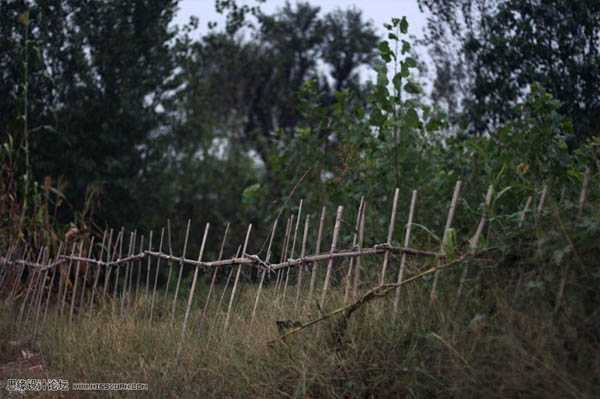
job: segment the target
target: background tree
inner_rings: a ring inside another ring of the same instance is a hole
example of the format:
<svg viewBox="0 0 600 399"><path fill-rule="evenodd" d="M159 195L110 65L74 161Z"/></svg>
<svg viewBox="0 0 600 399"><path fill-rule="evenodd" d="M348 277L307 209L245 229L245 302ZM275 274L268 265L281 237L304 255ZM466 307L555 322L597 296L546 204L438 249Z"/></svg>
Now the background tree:
<svg viewBox="0 0 600 399"><path fill-rule="evenodd" d="M496 1L474 0L420 0L420 4L431 12L426 41L432 46L437 75L433 98L446 99L450 112L456 109L452 97L463 97L463 122L473 132L485 132L516 116L511 111L516 103L524 99L533 83L541 84L561 103L560 112L573 120L576 136L580 139L598 134L600 101L596 94L600 88L600 3L591 1L543 0L500 0ZM444 50L435 44L444 41L458 43L458 54L452 52L457 47L449 46ZM466 73L467 85L461 85Z"/></svg>

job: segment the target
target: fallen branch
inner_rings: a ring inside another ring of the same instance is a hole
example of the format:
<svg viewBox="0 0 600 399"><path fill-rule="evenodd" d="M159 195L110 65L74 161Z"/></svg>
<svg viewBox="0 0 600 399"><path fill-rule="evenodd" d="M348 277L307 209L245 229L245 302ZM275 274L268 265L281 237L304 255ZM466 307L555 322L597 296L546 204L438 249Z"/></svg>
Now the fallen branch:
<svg viewBox="0 0 600 399"><path fill-rule="evenodd" d="M360 299L353 303L342 307L311 321L304 323L300 326L290 330L276 339L268 342L269 345L282 340L290 336L298 333L307 328L320 322L331 318L339 314L345 313L346 318L363 305L368 302L374 299L384 297L389 293L394 291L398 287L418 280L428 275L434 274L439 270L447 269L463 261L468 257L474 255L466 254L459 258L443 265L433 267L399 283L393 283L380 285L372 289L363 295Z"/></svg>

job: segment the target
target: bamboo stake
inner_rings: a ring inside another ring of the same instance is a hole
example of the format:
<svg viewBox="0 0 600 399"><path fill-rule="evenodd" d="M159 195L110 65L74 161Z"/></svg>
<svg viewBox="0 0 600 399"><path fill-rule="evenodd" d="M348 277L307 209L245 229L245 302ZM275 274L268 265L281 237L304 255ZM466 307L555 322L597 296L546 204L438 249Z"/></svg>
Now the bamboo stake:
<svg viewBox="0 0 600 399"><path fill-rule="evenodd" d="M99 282L100 275L102 268L99 264L96 269L96 274L94 280L90 301L88 312L88 319L91 319L94 300L98 282ZM108 248L107 253L110 253L110 248L112 241L113 230L111 229L108 235L108 244L106 241L107 236L107 232L105 229L103 236L102 244L100 252L99 258L101 261L104 255L105 248Z"/></svg>
<svg viewBox="0 0 600 399"><path fill-rule="evenodd" d="M155 303L156 292L159 273L161 260L160 256L157 261L156 269L153 288L151 303L150 314L149 319L150 323L152 322L154 305ZM161 232L159 244L159 252L163 251L162 250L164 235L164 226L161 230Z"/></svg>
<svg viewBox="0 0 600 399"><path fill-rule="evenodd" d="M590 175L591 172L589 167L586 167L584 174L583 182L579 200L578 209L578 218L581 218L583 213L587 198Z"/></svg>
<svg viewBox="0 0 600 399"><path fill-rule="evenodd" d="M448 235L452 224L460 193L461 185L462 183L459 179L456 184L451 203L446 224L444 231L440 252L445 255L446 244L447 246ZM434 303L437 301L437 286L439 278L439 271L437 271L434 276L433 284L431 294L431 302ZM440 261L438 259L438 264Z"/></svg>
<svg viewBox="0 0 600 399"><path fill-rule="evenodd" d="M491 205L493 193L494 190L492 185L490 185L486 194L484 206L481 218L477 229L475 234L471 240L470 239L469 248L472 253L476 252L479 245L479 241L487 220L489 209ZM468 263L465 263L461 277L458 289L457 296L457 300L461 297L462 291L467 278L468 272Z"/></svg>
<svg viewBox="0 0 600 399"><path fill-rule="evenodd" d="M523 224L526 218L526 215L529 210L533 200L533 196L529 196L527 200L524 208L520 215L519 220L519 228L522 227Z"/></svg>
<svg viewBox="0 0 600 399"><path fill-rule="evenodd" d="M291 227L292 229L294 215L291 215L286 226L286 228L284 240L284 244L282 250L281 258L281 262L288 260L287 256L289 244L291 233ZM275 291L277 298L279 298L278 294L281 284L282 279L283 281L283 276L281 275L285 272L280 272L277 276L277 281Z"/></svg>
<svg viewBox="0 0 600 399"><path fill-rule="evenodd" d="M64 313L64 308L66 305L66 296L68 289L68 284L70 281L70 275L72 267L72 261L69 261L66 275L62 294L61 311L61 315L65 314ZM74 242L73 241L71 255L74 255L76 250L76 243Z"/></svg>
<svg viewBox="0 0 600 399"><path fill-rule="evenodd" d="M118 243L122 238L122 229L117 235L114 247L110 246L109 246L108 250L108 254L107 258L109 261L112 260L117 252ZM107 265L104 278L103 297L106 298L108 285L110 280L110 275L112 267L109 265Z"/></svg>
<svg viewBox="0 0 600 399"><path fill-rule="evenodd" d="M121 268L122 267L116 267L115 279L115 283L113 289L113 296L114 300L118 300L118 295L117 297L118 289L119 276ZM119 244L118 256L118 260L122 258L122 250L124 235L124 229L122 226L122 232L123 232L121 240ZM130 233L130 243L131 245L131 240L133 236L133 233ZM113 303L113 307L114 309L114 305Z"/></svg>
<svg viewBox="0 0 600 399"><path fill-rule="evenodd" d="M336 216L331 247L330 252L332 254L335 252L341 224L343 210L343 206L338 206ZM330 258L327 265L327 269L320 303L321 309L324 309L325 301L330 281L333 265L333 258Z"/></svg>
<svg viewBox="0 0 600 399"><path fill-rule="evenodd" d="M347 304L349 299L352 278L352 274L355 258L350 258L348 270L345 279L344 304ZM355 230L353 236L352 248L356 250L358 239L358 232L360 228L360 224L362 219L362 210L364 201L364 197L361 197L357 213L355 225Z"/></svg>
<svg viewBox="0 0 600 399"><path fill-rule="evenodd" d="M260 296L264 282L267 271L266 269L263 269L255 301L252 313L251 320L251 326L253 323L255 318ZM266 264L270 261L272 245L275 233L279 218L276 218L273 224L272 230L267 250L266 259Z"/></svg>
<svg viewBox="0 0 600 399"><path fill-rule="evenodd" d="M396 291L393 306L393 313L392 315L394 321L397 316L402 282L405 271L407 254L403 253L401 256L400 266L398 274ZM417 190L413 190L412 193L410 206L408 219L406 227L404 242L404 246L407 247L410 245L410 240L415 209L417 197Z"/></svg>
<svg viewBox="0 0 600 399"><path fill-rule="evenodd" d="M148 296L150 295L150 290L149 292L150 284L151 263L151 257L148 257L146 271L146 284L145 295ZM149 237L148 250L151 251L152 249L153 232L151 229Z"/></svg>
<svg viewBox="0 0 600 399"><path fill-rule="evenodd" d="M178 278L174 296L171 315L171 322L175 321L174 320L175 314L178 295L179 290L181 282L183 270L183 262L180 262L180 265ZM188 219L187 225L184 245L182 258L185 258L188 243L191 221L191 219Z"/></svg>
<svg viewBox="0 0 600 399"><path fill-rule="evenodd" d="M168 219L167 222L168 243L169 253L170 256L173 256L172 245L172 241L171 228L170 219ZM169 268L169 269L165 291L165 298L168 297L168 292L172 273L173 265L170 261L168 262Z"/></svg>
<svg viewBox="0 0 600 399"><path fill-rule="evenodd" d="M125 304L126 299L129 303L129 293L131 284L130 283L130 273L131 271L130 262L125 262L125 274L122 287L120 313L121 317L127 317L127 310ZM128 248L127 252L127 256L130 257L133 253L135 246L137 230L130 234L130 239Z"/></svg>
<svg viewBox="0 0 600 399"><path fill-rule="evenodd" d="M213 272L208 294L205 303L202 313L202 318L205 319L207 314L208 308L213 290L216 282L216 278L219 271L219 267L216 267ZM227 238L230 226L228 222L226 225L221 244L218 257L218 260L222 260L223 253Z"/></svg>
<svg viewBox="0 0 600 399"><path fill-rule="evenodd" d="M233 267L230 267L230 268L224 289L219 300L217 307L218 310L221 310L222 308L223 301L229 286L230 281L233 274ZM241 250L241 246L239 246L236 253L239 254Z"/></svg>
<svg viewBox="0 0 600 399"><path fill-rule="evenodd" d="M75 300L76 295L80 269L80 262L77 262L76 271L73 287L71 300L70 311L69 320L69 324L71 324L72 323ZM79 248L79 256L81 256L83 251L83 239L80 243Z"/></svg>
<svg viewBox="0 0 600 399"><path fill-rule="evenodd" d="M278 303L282 304L285 302L287 289L290 275L291 268L288 268L286 272L286 276L284 284L283 292L281 298L282 300ZM285 255L285 259L288 260L294 257L292 253L291 256L288 256L289 242L288 240L288 246L286 246ZM293 226L295 218L295 215L292 215L291 219L290 230L290 239L291 237L291 230ZM294 235L294 241L292 245L292 250L295 245L295 239L296 237Z"/></svg>
<svg viewBox="0 0 600 399"><path fill-rule="evenodd" d="M141 259L137 261L137 266L134 267L137 269L136 278L136 284L134 300L134 304L138 302L138 297L140 293L139 291L140 287L141 278L142 270L142 261ZM139 253L143 253L144 238L144 234L141 237L139 249ZM136 262L134 262L135 266Z"/></svg>
<svg viewBox="0 0 600 399"><path fill-rule="evenodd" d="M310 214L308 214L305 219L305 222L302 243L300 258L304 258L306 254L306 248L307 244L308 232L310 220ZM301 265L298 272L297 284L296 297L294 306L294 310L296 310L299 302L300 297L300 293L302 289L303 277L304 265Z"/></svg>
<svg viewBox="0 0 600 399"><path fill-rule="evenodd" d="M52 276L50 284L50 289L49 287L47 298L44 312L43 323L46 323L48 310L52 291L57 272L57 267L59 266L54 266L53 269ZM57 262L62 252L63 246L63 242L59 243L59 247L55 258L55 262Z"/></svg>
<svg viewBox="0 0 600 399"><path fill-rule="evenodd" d="M188 298L186 310L182 326L181 338L179 343L176 357L177 361L179 359L183 343L185 336L190 311L193 300L199 270L199 266L196 266L194 273L190 290ZM201 261L202 259L210 225L211 224L207 223L205 229L200 250L198 257L198 261Z"/></svg>
<svg viewBox="0 0 600 399"><path fill-rule="evenodd" d="M561 278L559 287L556 298L554 312L557 313L561 307L565 289L568 278L569 278L571 262L569 262L564 269L564 271ZM589 184L590 174L590 170L588 166L585 172L580 195L578 209L578 213L577 217L580 219L582 217L587 195L588 188ZM568 241L572 241L568 237L561 220L557 209L556 212L556 217L559 224L564 234ZM570 242L572 250L574 250L574 245ZM575 256L578 256L576 252L577 251L573 251Z"/></svg>
<svg viewBox="0 0 600 399"><path fill-rule="evenodd" d="M230 299L227 313L226 318L224 325L224 331L226 331L228 327L229 322L232 308L240 276L241 272L241 265L239 265L238 268L235 279ZM245 256L246 253L251 230L252 228L252 224L249 224L243 248L242 252L242 256Z"/></svg>
<svg viewBox="0 0 600 399"><path fill-rule="evenodd" d="M358 250L362 251L364 240L364 231L365 221L366 217L367 201L363 201L363 208L361 213L361 217L358 234ZM361 267L361 257L359 256L356 260L356 264L354 278L353 288L353 292L352 296L354 301L358 298L360 281Z"/></svg>
<svg viewBox="0 0 600 399"><path fill-rule="evenodd" d="M28 276L29 283L25 295L24 299L21 305L20 312L17 322L20 325L23 319L24 311L30 295L34 282L35 278L36 278L39 271L33 268L33 272ZM37 262L39 262L41 258L42 254L42 249L38 252ZM30 272L32 269L30 266L29 268Z"/></svg>
<svg viewBox="0 0 600 399"><path fill-rule="evenodd" d="M115 307L118 306L118 292L119 272L121 268L120 266L116 267L114 291L113 294L112 309L113 317L115 312ZM122 253L123 246L124 232L124 228L122 228L122 232L123 232L119 246L117 258L119 261L122 257L123 251ZM131 240L131 235L130 237L130 242Z"/></svg>
<svg viewBox="0 0 600 399"><path fill-rule="evenodd" d="M35 312L34 331L33 336L35 337L37 334L37 330L39 318L39 314L41 309L41 305L43 296L44 288L45 287L48 273L48 269L44 268L43 272L43 276L40 280L38 290L38 294L36 295L35 306ZM50 248L46 247L44 253L42 261L43 264L50 264L49 255L49 249ZM42 276L42 274L39 275ZM33 314L33 308L32 311Z"/></svg>
<svg viewBox="0 0 600 399"><path fill-rule="evenodd" d="M15 295L16 289L17 287L20 283L25 269L25 265L18 265L20 266L19 270L18 275L14 281L8 298L8 301L12 301ZM25 259L29 259L31 255L31 250L32 249L28 248L25 250L24 257Z"/></svg>
<svg viewBox="0 0 600 399"><path fill-rule="evenodd" d="M320 250L325 217L326 213L326 208L324 205L321 212L318 230L317 237L316 248L315 250L317 254L320 253ZM313 262L311 270L311 278L309 288L309 292L307 300L308 304L312 299L316 280L316 276L318 269L318 262Z"/></svg>
<svg viewBox="0 0 600 399"><path fill-rule="evenodd" d="M84 274L80 299L80 306L82 310L84 305L85 290L90 267L92 264L88 263L87 265L86 263L86 269ZM93 251L94 243L94 239L95 239L92 235L90 246L88 250L88 258L91 258ZM104 235L106 235L106 231L105 230Z"/></svg>
<svg viewBox="0 0 600 399"><path fill-rule="evenodd" d="M543 210L544 205L547 194L547 185L544 185L542 191L538 205L537 210L537 216L540 216Z"/></svg>
<svg viewBox="0 0 600 399"><path fill-rule="evenodd" d="M388 231L387 244L391 245L392 243L393 236L395 225L396 220L397 206L399 194L399 190L400 189L396 188L394 195L392 210ZM384 259L381 271L380 280L380 285L383 285L385 282L385 278L386 270L388 266L390 255L387 251L384 256Z"/></svg>

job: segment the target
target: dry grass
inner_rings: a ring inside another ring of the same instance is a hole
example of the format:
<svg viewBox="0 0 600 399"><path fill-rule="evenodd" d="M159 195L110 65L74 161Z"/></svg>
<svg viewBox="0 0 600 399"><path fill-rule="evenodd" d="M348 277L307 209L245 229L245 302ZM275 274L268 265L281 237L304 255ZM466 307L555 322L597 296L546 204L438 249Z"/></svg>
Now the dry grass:
<svg viewBox="0 0 600 399"><path fill-rule="evenodd" d="M232 397L340 397L417 397L504 398L508 397L591 398L600 396L600 346L572 324L572 315L580 311L576 305L568 305L559 317L554 317L552 305L534 293L512 304L512 289L504 281L481 288L473 284L465 299L457 302L450 289L456 276L448 275L439 303L429 305L429 282L421 282L403 291L400 313L395 323L391 321L391 298L367 304L354 314L343 333L335 320L320 323L281 343L266 344L279 336L275 321L280 319L307 320L318 316L318 308L308 305L294 312L293 291L288 290L287 300L274 306L275 292L271 287L265 290L256 321L251 325L250 318L255 292L254 286L245 286L234 306L235 310L227 333L223 329L226 302L216 310L216 301L210 306L208 320L200 320L201 304L195 304L190 328L179 362L176 357L184 304L182 299L175 323L171 323L170 300L160 299L157 313L160 318L151 324L146 321L147 308L144 297L126 318L112 314L109 306L91 319L80 317L71 325L59 315L49 315L49 322L42 327L35 348L47 360L49 376L67 379L71 382L143 382L149 384L149 392L131 393L126 396L161 398ZM2 333L8 340L21 338L26 329L17 330L10 322L11 312L3 312ZM333 290L328 309L341 304L344 289ZM122 397L123 392L100 392L90 397Z"/></svg>

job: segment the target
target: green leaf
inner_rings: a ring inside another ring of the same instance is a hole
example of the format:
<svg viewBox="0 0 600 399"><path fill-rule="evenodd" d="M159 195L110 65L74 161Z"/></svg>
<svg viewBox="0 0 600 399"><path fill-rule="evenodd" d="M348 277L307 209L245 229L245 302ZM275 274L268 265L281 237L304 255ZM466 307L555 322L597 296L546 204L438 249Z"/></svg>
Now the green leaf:
<svg viewBox="0 0 600 399"><path fill-rule="evenodd" d="M417 67L417 63L415 59L411 57L407 57L405 60L406 65L410 68L415 68Z"/></svg>
<svg viewBox="0 0 600 399"><path fill-rule="evenodd" d="M406 113L406 123L407 123L409 127L415 128L419 126L419 119L418 114L414 108L409 108Z"/></svg>
<svg viewBox="0 0 600 399"><path fill-rule="evenodd" d="M404 90L409 93L412 94L417 94L421 93L421 89L419 85L417 83L410 81L404 86Z"/></svg>
<svg viewBox="0 0 600 399"><path fill-rule="evenodd" d="M242 203L246 205L256 204L258 196L261 188L260 184L256 183L244 189L244 190L242 194Z"/></svg>
<svg viewBox="0 0 600 399"><path fill-rule="evenodd" d="M402 17L400 24L400 29L402 33L406 34L408 31L408 22L406 18L407 17Z"/></svg>
<svg viewBox="0 0 600 399"><path fill-rule="evenodd" d="M401 50L402 54L405 54L410 51L411 47L410 43L408 41L402 40L402 48Z"/></svg>

